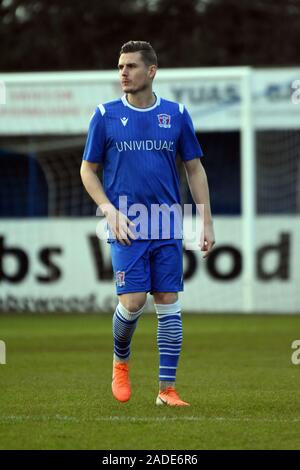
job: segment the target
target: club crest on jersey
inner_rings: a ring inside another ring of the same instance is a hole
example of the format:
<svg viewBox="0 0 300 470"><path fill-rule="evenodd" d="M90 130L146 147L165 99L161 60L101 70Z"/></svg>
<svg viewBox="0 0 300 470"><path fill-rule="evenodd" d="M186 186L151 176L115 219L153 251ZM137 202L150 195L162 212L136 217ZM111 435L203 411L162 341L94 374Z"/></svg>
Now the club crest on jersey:
<svg viewBox="0 0 300 470"><path fill-rule="evenodd" d="M170 128L171 126L171 116L167 114L159 114L158 116L157 114L159 127L164 128Z"/></svg>
<svg viewBox="0 0 300 470"><path fill-rule="evenodd" d="M125 271L117 271L116 274L116 284L118 287L122 287L125 286Z"/></svg>

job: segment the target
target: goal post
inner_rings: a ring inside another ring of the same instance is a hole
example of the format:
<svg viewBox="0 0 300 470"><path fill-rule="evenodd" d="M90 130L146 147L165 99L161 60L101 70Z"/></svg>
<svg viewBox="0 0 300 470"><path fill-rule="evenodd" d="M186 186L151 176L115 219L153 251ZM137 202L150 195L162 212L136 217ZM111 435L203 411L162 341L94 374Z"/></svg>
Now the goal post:
<svg viewBox="0 0 300 470"><path fill-rule="evenodd" d="M245 313L253 312L254 308L254 284L256 277L256 232L255 228L256 214L256 163L255 140L255 132L253 123L252 82L252 74L250 68L246 68L243 72L242 85L242 115L241 138L241 189L241 209L242 220L243 242L243 309Z"/></svg>

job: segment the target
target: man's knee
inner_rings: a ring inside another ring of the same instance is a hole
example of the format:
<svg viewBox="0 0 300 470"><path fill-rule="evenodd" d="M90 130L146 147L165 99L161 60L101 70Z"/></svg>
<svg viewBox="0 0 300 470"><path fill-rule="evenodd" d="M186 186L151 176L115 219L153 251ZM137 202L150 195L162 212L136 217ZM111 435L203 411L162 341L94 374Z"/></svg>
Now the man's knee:
<svg viewBox="0 0 300 470"><path fill-rule="evenodd" d="M146 299L146 293L127 293L129 294L125 294L119 295L119 299L120 303L124 306L126 310L133 313L138 311L139 310L145 305Z"/></svg>
<svg viewBox="0 0 300 470"><path fill-rule="evenodd" d="M157 292L153 294L155 303L160 304L170 304L175 303L178 299L178 294L175 292Z"/></svg>

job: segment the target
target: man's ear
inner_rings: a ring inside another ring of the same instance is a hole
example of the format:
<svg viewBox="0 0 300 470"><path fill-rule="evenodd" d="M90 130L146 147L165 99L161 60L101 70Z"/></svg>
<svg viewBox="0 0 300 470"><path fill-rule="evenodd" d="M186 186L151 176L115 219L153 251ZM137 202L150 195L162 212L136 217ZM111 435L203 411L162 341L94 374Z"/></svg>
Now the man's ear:
<svg viewBox="0 0 300 470"><path fill-rule="evenodd" d="M155 76L157 70L157 66L155 65L151 65L149 68L149 77L153 79Z"/></svg>

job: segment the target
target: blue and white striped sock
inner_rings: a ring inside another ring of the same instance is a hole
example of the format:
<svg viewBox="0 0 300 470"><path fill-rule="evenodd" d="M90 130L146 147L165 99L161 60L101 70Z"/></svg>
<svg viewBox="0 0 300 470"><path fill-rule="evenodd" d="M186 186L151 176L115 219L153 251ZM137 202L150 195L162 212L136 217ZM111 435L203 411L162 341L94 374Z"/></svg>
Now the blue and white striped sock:
<svg viewBox="0 0 300 470"><path fill-rule="evenodd" d="M141 315L144 309L144 306L136 312L130 312L120 303L119 303L113 316L113 327L114 349L114 356L115 360L123 362L127 362L129 360L130 352L130 345L132 337L136 327L139 316Z"/></svg>
<svg viewBox="0 0 300 470"><path fill-rule="evenodd" d="M155 307L158 319L158 323L157 340L158 344L160 361L159 372L159 382L175 382L176 378L176 372L181 349L182 339L182 324L180 306L179 301L172 304L155 304Z"/></svg>

